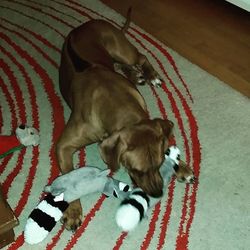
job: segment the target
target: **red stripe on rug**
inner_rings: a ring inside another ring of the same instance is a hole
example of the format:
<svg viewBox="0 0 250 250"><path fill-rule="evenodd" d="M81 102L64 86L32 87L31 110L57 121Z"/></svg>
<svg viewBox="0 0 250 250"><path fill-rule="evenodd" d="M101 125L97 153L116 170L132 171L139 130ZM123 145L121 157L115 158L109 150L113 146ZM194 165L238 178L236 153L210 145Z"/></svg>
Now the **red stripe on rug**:
<svg viewBox="0 0 250 250"><path fill-rule="evenodd" d="M169 223L172 210L173 197L174 197L175 182L176 181L172 180L169 185L168 189L169 189L168 195L168 199L166 201L166 205L165 203L166 208L163 216L161 220L161 229L160 233L158 237L159 238L158 242L157 249L162 249L162 246L165 244L167 235L167 231Z"/></svg>
<svg viewBox="0 0 250 250"><path fill-rule="evenodd" d="M52 30L63 38L65 38L65 36L60 32L56 29L50 25L38 19L33 16L27 15L27 14L12 8L0 5L1 8L6 9L12 11L21 15L29 18L36 21L36 22L40 23L45 26Z"/></svg>
<svg viewBox="0 0 250 250"><path fill-rule="evenodd" d="M57 177L59 170L58 172L58 168L56 171L53 171L54 167L53 166L54 165L56 164L52 164L52 167L51 177L53 180L56 175ZM59 134L57 133L61 133L57 130L54 130L55 134L54 132L54 137L59 137ZM54 100L58 98L50 98L53 100L52 104L53 108L55 106L59 106L57 105L53 105L53 101L55 103L56 101ZM64 120L62 123L60 120L58 124L62 126L64 125ZM52 158L52 162L55 162L54 157L50 157ZM62 111L61 113L59 108L58 110L60 113L60 114L64 113ZM45 79L44 82L48 82L48 79ZM53 112L54 115L57 112ZM40 67L35 67L38 68ZM30 184L32 183L27 183ZM37 66L36 64L35 66ZM50 90L49 92L51 92ZM39 72L38 73L39 75ZM55 132L56 131L58 132ZM52 150L51 151L52 153Z"/></svg>
<svg viewBox="0 0 250 250"><path fill-rule="evenodd" d="M48 96L50 97L49 100L51 104L53 111L54 109L53 116L55 123L60 129L55 129L54 127L54 132L53 134L55 139L59 138L61 132L64 125L64 121L62 116L60 119L60 116L56 115L56 111L59 112L63 110L62 106L58 97L55 93L54 87L52 81L44 70L38 71L39 68L43 69L35 62L35 60L27 54L28 58L28 59L32 59L34 60L29 60L33 65L34 66L35 64L35 71L39 74L37 75L43 76L42 78L44 83L48 83L44 85ZM32 42L27 38L25 38L25 41L31 44L37 51L43 55L47 55L45 57L45 59L49 59L49 56L43 52L41 50L39 47L35 46L33 42ZM54 155L54 149L51 149L52 154L50 154L50 156L53 160L52 161L54 164L56 161ZM57 171L52 175L54 176L49 179L49 183L51 180L51 178L55 178L59 173L59 171ZM51 64L57 68L58 66L53 63ZM21 36L20 37L24 39L24 38L25 37ZM48 61L51 63L52 59ZM38 126L38 121L37 124L36 129ZM52 88L50 87L52 84ZM59 114L63 114L63 111L62 113ZM32 86L32 84L29 85Z"/></svg>
<svg viewBox="0 0 250 250"><path fill-rule="evenodd" d="M52 174L48 181L49 184L55 177L56 176L60 173L58 172L57 174L57 170L54 174ZM60 237L58 237L60 233L60 231L56 236L55 238L54 236L53 242L51 246L52 248L55 243L55 241L59 240ZM82 155L81 153L81 162L85 162L84 156L84 152ZM59 137L59 133L58 135L55 137ZM50 156L54 158L54 156L52 155ZM63 123L65 122L61 123L61 124L65 124ZM37 51L41 52L40 50ZM28 40L26 39L25 39L26 41ZM52 105L53 107L55 106L53 105ZM55 111L54 114L56 113ZM53 151L52 149L51 151ZM48 247L50 247L49 245ZM36 48L37 50L37 47ZM55 160L54 161L55 163Z"/></svg>
<svg viewBox="0 0 250 250"><path fill-rule="evenodd" d="M153 214L151 220L149 224L149 228L145 237L141 245L140 249L146 250L149 246L154 235L157 221L158 221L160 212L161 212L160 205L160 203L158 203L155 207L152 214ZM162 102L154 87L152 86L150 86L152 92L154 97L156 98L158 106L162 115L164 119L167 119L167 116L166 111ZM166 223L167 225L169 222L169 218L167 218ZM172 204L169 204L171 209L172 205Z"/></svg>
<svg viewBox="0 0 250 250"><path fill-rule="evenodd" d="M51 11L53 11L59 14L60 16L63 15L66 17L69 17L75 20L79 23L82 23L82 20L77 19L75 16L69 15L69 14L62 11L49 5L45 4L44 4L40 2L39 3L31 0L25 0L33 4L41 6L47 8ZM59 4L66 6L67 8L67 5L62 3ZM53 0L53 3L58 3L54 0Z"/></svg>
<svg viewBox="0 0 250 250"><path fill-rule="evenodd" d="M1 27L5 28L4 29L9 31L10 32L15 34L20 37L25 41L30 44L31 44L31 46L35 48L43 57L55 67L58 68L59 66L49 55L42 51L40 47L39 47L30 40L28 40L25 36L18 32L8 28L1 25L0 26Z"/></svg>
<svg viewBox="0 0 250 250"><path fill-rule="evenodd" d="M0 108L0 134L2 134L3 120L2 105ZM0 79L0 88L1 86L1 80L3 79Z"/></svg>
<svg viewBox="0 0 250 250"><path fill-rule="evenodd" d="M172 205L174 194L175 184L176 183L172 180L168 187L168 198L166 202L166 208L163 216L161 220L161 229L160 234L158 238L159 238L158 248L156 249L161 249L161 246L163 246L166 240L167 235L167 231L170 220L170 218L172 210ZM153 92L155 97L156 97L158 102L158 106L159 106L164 118L167 119L167 117L165 109L161 100L157 94L154 88L151 86ZM171 145L176 144L174 138ZM150 242L147 243L145 250L148 247Z"/></svg>
<svg viewBox="0 0 250 250"><path fill-rule="evenodd" d="M75 27L73 26L64 20L62 20L62 19L50 14L51 13L49 13L45 11L41 8L38 8L31 5L26 4L23 2L19 2L15 0L13 0L10 2L17 4L17 5L21 5L22 7L24 6L36 12L41 13L48 16L62 24L63 24L72 29ZM2 0L5 1L9 1L7 0Z"/></svg>
<svg viewBox="0 0 250 250"><path fill-rule="evenodd" d="M30 88L29 89L32 105L31 103L32 111L32 116L34 120L34 124L39 130L38 123L38 109L36 103L35 96L35 92L32 85L31 79L30 79L25 71L23 66L19 63L17 61L10 53L5 50L6 51L3 51L12 61L19 69L22 73L26 81ZM28 189L29 191L32 185L29 183L32 181L34 176L32 174L33 171L36 171L36 168L38 160L34 161L34 157L32 161L33 162L36 164L32 164L29 175L20 199L14 211L17 217L18 216L19 216L23 209L25 205L28 198L27 191ZM15 177L17 176L21 169L23 160L24 154L25 151L22 152L24 153L19 156L19 160L17 165L9 176L7 178L5 183L4 181L4 187L8 189L11 185ZM21 104L19 101L19 106L21 109L21 114L25 114L24 105L24 100ZM38 157L38 150L33 148L34 156L37 159ZM10 39L6 36L2 36L2 38L10 44ZM22 121L22 123L26 124L26 121ZM16 86L13 86L14 91L16 88ZM20 92L21 94L21 90L19 90Z"/></svg>
<svg viewBox="0 0 250 250"><path fill-rule="evenodd" d="M17 104L17 110L19 110L18 115L19 113L19 119L18 119L21 123L26 124L26 113L24 107L23 109L24 103L24 99L20 88L16 77L15 76L9 65L2 60L1 61L1 66L6 76L7 75L9 79L9 80L14 91L15 96ZM3 53L9 55L6 50L2 47L1 50ZM4 33L0 33L1 38L3 34ZM18 124L14 124L15 126L16 128Z"/></svg>
<svg viewBox="0 0 250 250"><path fill-rule="evenodd" d="M24 66L17 61L15 57L10 54L7 50L3 49L1 49L4 54L9 57L13 64L17 66L23 77L28 86L28 89L30 96L32 111L32 116L34 120L33 126L38 129L39 129L38 118L38 108L36 102L36 96L31 79L30 78L25 70ZM8 191L11 186L14 179L18 174L21 171L24 154L25 151L22 151L22 155L20 156L19 154L19 158L18 163L16 166L8 176L3 184L3 188L8 192ZM18 104L21 110L19 111L24 114L25 114L24 103L24 99L23 102ZM18 92L16 90L17 81L15 86L12 85L14 92ZM26 124L26 122L25 121L21 121L21 123ZM9 72L11 72L10 68L9 67ZM9 65L5 66L8 67L8 66ZM8 76L8 71L7 74ZM15 96L17 95L16 93Z"/></svg>
<svg viewBox="0 0 250 250"><path fill-rule="evenodd" d="M53 2L55 2L60 5L64 6L75 11L80 14L89 19L92 19L92 17L85 12L82 11L76 8L73 8L75 7L69 5L62 2L59 2L54 0ZM79 20L77 21L81 21L82 24L83 20ZM66 2L68 1L63 1Z"/></svg>
<svg viewBox="0 0 250 250"><path fill-rule="evenodd" d="M145 237L141 245L140 249L143 250L147 250L153 238L155 232L156 224L157 220L158 222L160 211L161 213L161 204L159 201L155 206L152 213L152 216L151 220L149 224L149 228Z"/></svg>
<svg viewBox="0 0 250 250"><path fill-rule="evenodd" d="M175 86L170 78L167 76L171 84L175 89L182 102L182 104L184 108L184 110L187 115L189 119L190 128L191 132L191 137L193 148L196 146L200 149L199 144L198 136L198 132L197 125L190 108L189 107L186 101L179 91ZM195 191L194 189L192 195L191 199L192 201L192 206L190 206L191 212L189 213L193 216L194 215L195 203L196 200L192 197L196 197L197 188ZM191 161L190 160L189 150L186 153L187 158L187 162ZM190 218L189 221L189 228L190 228L193 218ZM186 215L185 211L187 210L184 210L182 216L184 218L186 218ZM197 159L197 154L195 154L194 157L194 159L200 160L201 159ZM186 235L185 239L187 243L188 241L188 235ZM187 139L186 138L185 145L189 145L187 143ZM185 207L186 205L185 200L183 206ZM162 85L165 87L165 91L167 90L166 87L167 86ZM195 171L195 172L197 176L197 171ZM165 71L163 67L161 68ZM199 167L200 166L196 167L199 168ZM166 76L166 71L165 74ZM196 143L193 142L195 141ZM194 148L193 151L194 153ZM178 241L178 236L177 239Z"/></svg>
<svg viewBox="0 0 250 250"><path fill-rule="evenodd" d="M0 88L1 88L4 95L5 96L8 103L9 109L10 107L10 112L12 117L11 118L12 129L14 129L17 125L18 124L17 120L17 116L15 108L15 105L12 97L11 96L10 92L9 92L7 87L3 80L3 79L0 74ZM6 63L3 60L3 59L0 58L0 68L2 68L2 66ZM0 50L3 54L3 49L0 45ZM3 125L3 121L1 121L1 126ZM0 108L2 111L2 104ZM8 78L11 76L7 76ZM1 113L2 115L2 112Z"/></svg>
<svg viewBox="0 0 250 250"><path fill-rule="evenodd" d="M8 64L6 63L1 59L0 60L0 66L3 70L4 74L8 77L13 90L15 95L18 108L17 107L19 119L22 121L20 122L25 124L26 118L25 109L23 108L24 106L24 100L19 86L17 82L17 80L13 72L10 68ZM6 197L8 197L8 193L9 189L11 186L14 179L19 172L21 168L24 156L25 155L21 154L19 154L18 160L16 165L15 167L2 183L3 189L3 191ZM8 56L9 56L9 54L2 46L0 49L2 53ZM3 165L8 163L11 157L6 158L9 160L5 161L4 160L4 164L2 164L2 169L5 169L7 165ZM12 123L15 128L17 127L17 119L15 116L14 119ZM14 104L15 103L11 103L13 104L13 109L15 109ZM23 154L25 151L22 151ZM7 95L6 91L5 92Z"/></svg>
<svg viewBox="0 0 250 250"><path fill-rule="evenodd" d="M10 107L11 119L11 126L12 130L16 127L17 121L17 117L14 102L7 87L4 82L1 76L0 77L0 86L2 90L3 94L4 94L8 103L9 109ZM12 157L13 154L10 154L1 160L0 176L2 174L6 167L9 161ZM1 58L0 61L0 66L3 60ZM2 51L2 47L0 47L1 52ZM1 123L3 124L3 120ZM0 110L2 107L1 105Z"/></svg>
<svg viewBox="0 0 250 250"><path fill-rule="evenodd" d="M185 100L182 96L178 89L176 87L176 91L182 102L184 109L184 110L187 115L190 124L191 138L193 149L193 158L195 163L197 160L197 164L194 163L194 168L196 176L198 176L200 160L200 146L198 138L198 129L197 124L191 110ZM195 208L196 199L195 199L198 186L195 190L194 188L190 199L191 199L190 214L188 230L190 228L192 223L194 214ZM179 237L178 235L177 237L177 241L180 242L180 238L181 238L185 240L185 244L188 244L188 233L186 234L184 238L180 236L182 232L182 230L179 231ZM183 220L182 218L186 218L187 216L186 211L188 211L184 209L181 219L181 226ZM191 155L187 154L187 162L191 161L190 160L190 156ZM188 206L186 205L187 199L184 199L184 202L183 207L184 207ZM198 148L198 152L194 150ZM175 88L174 84L171 85ZM187 189L186 192L185 197L187 194ZM180 246L183 247L183 246L184 245Z"/></svg>
<svg viewBox="0 0 250 250"><path fill-rule="evenodd" d="M28 33L29 33L29 35L34 37L37 40L41 42L47 47L52 49L56 52L60 54L61 52L61 50L55 46L45 38L39 34L22 26L21 26L16 23L10 21L6 19L1 17L0 19L9 24L10 24L15 27L19 28L19 29L24 31Z"/></svg>
<svg viewBox="0 0 250 250"><path fill-rule="evenodd" d="M48 184L49 183L55 178L49 178ZM53 244L54 242L53 246L50 247L54 247L56 243L54 239L54 241ZM99 201L96 202L98 203L94 206L94 208L97 207L96 205L99 204ZM56 237L54 238L59 240L59 237ZM85 162L85 160L83 159L80 161ZM92 214L94 211L95 210L92 210ZM58 20L61 20L59 17ZM87 220L85 223L87 223L88 226ZM80 230L80 229L79 228L79 230Z"/></svg>
<svg viewBox="0 0 250 250"><path fill-rule="evenodd" d="M193 220L195 212L195 208L197 192L198 188L198 183L194 183L196 184L193 184L193 188L192 193L189 199L190 199L189 212L189 219L186 213L182 214L181 222L179 226L178 236L177 237L176 244L176 248L177 250L188 249L189 238L189 234L190 230ZM193 123L194 132L190 135L193 139L194 146L193 155L194 163L193 163L195 175L199 178L200 166L201 159L200 144L197 136L198 132L198 128L195 119L192 119ZM186 225L185 232L183 226L183 225L186 221Z"/></svg>
<svg viewBox="0 0 250 250"><path fill-rule="evenodd" d="M58 98L54 92L52 81L44 70L34 59L18 46L5 36L5 40L22 56L30 65L32 65L37 74L41 77L43 83L46 91L48 93L49 99L53 105L52 106L54 107L55 111L59 112L59 114L63 114L63 110L59 100L58 102L57 100ZM25 204L24 199L27 201L28 195L29 195L28 190L30 190L32 185L32 179L34 178L35 170L36 169L32 168L31 167L28 181L25 186L26 192L23 192L24 196L24 198L20 204L21 205L17 208L20 209ZM57 129L54 129L53 138L58 138L60 134L60 127L63 126L64 122L63 118L60 116L56 115L55 116L56 112L53 112L53 117L56 125L57 123L58 125ZM52 164L51 177L53 179L59 174L59 170L54 168ZM52 161L55 166L55 161L54 157L51 156Z"/></svg>
<svg viewBox="0 0 250 250"><path fill-rule="evenodd" d="M31 78L29 77L23 65L17 61L15 57L9 52L3 48L0 48L3 54L4 53L13 63L13 64L17 66L23 77L28 86L28 89L31 101L32 112L32 116L35 117L34 124L33 124L37 129L39 128L38 119L38 107L36 103L36 96ZM20 106L19 109L21 109L21 119L21 123L26 124L26 112L24 108L24 99L22 96L22 94L16 79L15 80L15 84L16 85L12 84L12 87L15 93L15 96L20 96L19 99L18 105ZM7 64L6 67L8 69L7 76L8 74L8 73L12 72L9 66ZM14 77L12 77L13 79L14 81ZM18 125L17 123L16 126Z"/></svg>
<svg viewBox="0 0 250 250"><path fill-rule="evenodd" d="M27 179L25 183L25 186L21 194L21 197L17 205L14 210L15 215L18 217L19 217L24 208L27 203L30 193L31 189L33 185L33 180L35 176L37 169L38 162L38 158L39 152L38 147L34 147L33 150L33 156L30 169L29 170L28 178Z"/></svg>
<svg viewBox="0 0 250 250"><path fill-rule="evenodd" d="M38 46L32 42L33 41L27 39L24 35L19 32L15 31L0 24L0 28L1 27L6 30L12 33L17 35L17 36L21 38L26 42L28 43L40 53L46 60L56 68L60 67L59 66L57 62L56 63L54 59L53 59Z"/></svg>
<svg viewBox="0 0 250 250"><path fill-rule="evenodd" d="M18 156L18 158L17 162L9 175L8 175L4 181L2 181L2 186L4 194L7 196L8 199L8 194L9 190L11 187L14 180L20 172L22 168L24 157L26 150L24 147Z"/></svg>
<svg viewBox="0 0 250 250"><path fill-rule="evenodd" d="M55 247L57 243L60 239L62 234L64 231L64 227L63 224L56 234L52 239L50 243L47 244L46 249L47 250L51 250Z"/></svg>
<svg viewBox="0 0 250 250"><path fill-rule="evenodd" d="M15 250L22 246L24 241L24 235L23 233L19 235L16 239L7 249L8 250Z"/></svg>
<svg viewBox="0 0 250 250"><path fill-rule="evenodd" d="M188 247L189 232L192 224L195 212L196 197L198 188L198 183L193 184L193 189L191 194L189 198L190 199L189 210L189 214L187 214L185 210L183 214L182 215L181 219L182 223L179 226L179 231L176 242L176 249L178 250L187 249ZM191 111L189 110L188 109L187 115L190 121L191 125L191 137L193 145L193 162L194 172L197 177L199 177L200 167L201 156L200 147L200 143L198 137L198 128L197 123ZM185 221L186 223L186 228L185 232L183 229L183 225Z"/></svg>
<svg viewBox="0 0 250 250"><path fill-rule="evenodd" d="M86 164L86 153L85 148L83 149L81 149L79 155L79 166L85 166Z"/></svg>
<svg viewBox="0 0 250 250"><path fill-rule="evenodd" d="M84 220L82 224L78 230L75 233L64 249L66 250L70 250L77 242L80 237L86 229L89 224L94 217L97 211L99 211L103 203L106 198L104 195L101 195L101 196L94 206L87 215L86 215Z"/></svg>
<svg viewBox="0 0 250 250"><path fill-rule="evenodd" d="M128 235L128 233L127 232L123 232L117 240L115 246L114 245L113 250L119 250L121 246L122 245L124 240Z"/></svg>

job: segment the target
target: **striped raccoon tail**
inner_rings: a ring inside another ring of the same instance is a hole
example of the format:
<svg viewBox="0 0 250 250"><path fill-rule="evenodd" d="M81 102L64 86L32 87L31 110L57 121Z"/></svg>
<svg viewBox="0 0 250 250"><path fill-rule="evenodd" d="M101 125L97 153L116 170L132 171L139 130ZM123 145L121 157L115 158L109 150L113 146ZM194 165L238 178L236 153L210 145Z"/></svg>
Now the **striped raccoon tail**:
<svg viewBox="0 0 250 250"><path fill-rule="evenodd" d="M150 199L148 195L140 189L136 187L131 193L125 200L123 200L118 209L116 215L116 222L117 224L123 231L128 232L133 230L140 222L145 216L150 206Z"/></svg>
<svg viewBox="0 0 250 250"><path fill-rule="evenodd" d="M30 214L25 227L24 232L24 236L25 242L32 245L38 243L42 241L47 237L49 233L60 219L62 217L63 213L67 208L69 204L63 200L61 196L53 196L49 193L36 207Z"/></svg>

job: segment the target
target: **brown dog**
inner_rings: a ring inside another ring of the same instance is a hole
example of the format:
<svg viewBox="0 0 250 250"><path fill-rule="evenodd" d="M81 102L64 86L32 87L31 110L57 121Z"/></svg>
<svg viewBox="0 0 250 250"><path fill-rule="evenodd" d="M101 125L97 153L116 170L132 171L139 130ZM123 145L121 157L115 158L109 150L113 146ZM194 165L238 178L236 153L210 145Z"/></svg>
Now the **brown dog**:
<svg viewBox="0 0 250 250"><path fill-rule="evenodd" d="M142 77L136 78L137 74L127 69L137 66L141 69L144 81L158 84L160 80L156 77L158 76L144 55L140 54L137 50L126 38L124 33L129 25L129 17L123 29L119 30L107 22L99 20L92 20L71 31L66 40L63 47L60 69L60 89L63 96L72 111L70 118L57 144L57 155L60 168L62 173L67 173L73 169L72 157L75 151L82 147L96 142L100 142L100 152L103 159L111 170L116 171L121 163L126 168L133 181L147 193L152 196L158 197L162 195L163 181L159 173L159 169L164 159L164 153L168 147L168 142L174 124L169 120L157 119L149 120L145 102L135 86L136 82L132 82L114 71L114 61L122 64L129 78L141 82ZM75 230L80 225L82 212L80 202L76 201L72 203L64 214L63 219L67 229ZM192 171L184 165L177 171L180 179L192 176Z"/></svg>

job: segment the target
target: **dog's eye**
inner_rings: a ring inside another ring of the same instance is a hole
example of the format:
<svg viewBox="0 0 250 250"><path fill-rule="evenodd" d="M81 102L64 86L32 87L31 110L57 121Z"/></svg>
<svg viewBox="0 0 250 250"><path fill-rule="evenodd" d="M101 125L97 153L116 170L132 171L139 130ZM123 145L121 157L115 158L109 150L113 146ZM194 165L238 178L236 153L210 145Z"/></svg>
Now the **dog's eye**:
<svg viewBox="0 0 250 250"><path fill-rule="evenodd" d="M34 135L34 132L30 132L30 135Z"/></svg>

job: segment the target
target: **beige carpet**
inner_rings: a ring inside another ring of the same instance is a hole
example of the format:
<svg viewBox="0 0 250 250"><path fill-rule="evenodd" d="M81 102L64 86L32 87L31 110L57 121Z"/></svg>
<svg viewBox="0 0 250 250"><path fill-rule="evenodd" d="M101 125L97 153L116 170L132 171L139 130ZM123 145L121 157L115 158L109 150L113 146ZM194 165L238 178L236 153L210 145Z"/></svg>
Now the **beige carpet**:
<svg viewBox="0 0 250 250"><path fill-rule="evenodd" d="M132 24L127 35L130 40L142 52L146 54L165 81L161 89L148 86L138 88L146 100L151 117L167 117L175 123L175 139L182 152L182 158L192 165L195 173L199 178L199 183L192 186L180 184L172 180L163 201L156 205L133 233L127 234L121 232L115 223L114 216L120 201L97 194L82 198L84 213L83 224L75 234L67 231L58 223L46 240L35 246L30 246L24 243L22 232L28 216L39 200L44 186L59 174L54 153L54 145L69 115L69 111L61 97L58 87L58 66L60 58L60 50L65 37L72 28L89 19L98 18L108 20L120 28L125 19L96 0L55 0L1 0L0 5L0 132L4 135L10 134L19 123L26 123L40 130L41 144L36 148L28 148L0 160L0 179L9 202L20 221L20 225L15 228L16 242L5 249L78 249L99 250L122 249L126 250L151 249L237 250L248 250L250 245L250 198L249 193L250 163L250 105L249 100L199 68L189 62L136 26ZM90 164L105 168L98 153L96 145L91 145L74 157L76 165ZM124 171L119 171L115 177L129 183L129 178Z"/></svg>

